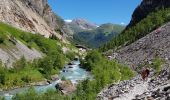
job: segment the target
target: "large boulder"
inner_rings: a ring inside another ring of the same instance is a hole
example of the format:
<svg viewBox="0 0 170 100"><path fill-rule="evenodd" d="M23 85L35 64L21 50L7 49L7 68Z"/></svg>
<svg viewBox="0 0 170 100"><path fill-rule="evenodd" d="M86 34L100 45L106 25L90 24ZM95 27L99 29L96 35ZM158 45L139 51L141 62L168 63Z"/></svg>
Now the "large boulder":
<svg viewBox="0 0 170 100"><path fill-rule="evenodd" d="M76 89L76 87L69 81L63 81L61 82L57 84L56 83L56 87L55 85L56 89L58 89L65 95L69 94L75 91Z"/></svg>

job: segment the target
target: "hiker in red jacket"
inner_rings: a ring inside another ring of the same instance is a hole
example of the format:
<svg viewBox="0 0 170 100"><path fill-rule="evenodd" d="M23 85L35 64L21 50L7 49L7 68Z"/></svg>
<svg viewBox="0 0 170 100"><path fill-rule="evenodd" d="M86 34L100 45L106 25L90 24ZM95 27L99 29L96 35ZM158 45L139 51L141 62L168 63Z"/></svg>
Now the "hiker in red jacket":
<svg viewBox="0 0 170 100"><path fill-rule="evenodd" d="M141 73L141 76L144 81L146 81L150 73L149 69L145 68Z"/></svg>

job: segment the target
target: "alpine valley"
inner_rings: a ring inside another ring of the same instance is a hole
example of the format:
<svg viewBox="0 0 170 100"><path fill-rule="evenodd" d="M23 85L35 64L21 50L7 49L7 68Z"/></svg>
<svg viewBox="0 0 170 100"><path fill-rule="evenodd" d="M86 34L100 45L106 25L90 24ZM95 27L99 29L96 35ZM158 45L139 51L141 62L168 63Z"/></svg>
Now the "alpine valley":
<svg viewBox="0 0 170 100"><path fill-rule="evenodd" d="M78 18L71 20L66 20L52 11L56 11L48 4L48 0L0 0L0 100L170 100L170 0L141 0L141 3L137 6L132 15L130 22L127 26L119 24L109 23L95 24L95 22L91 22L83 18ZM105 2L110 2L106 0Z"/></svg>

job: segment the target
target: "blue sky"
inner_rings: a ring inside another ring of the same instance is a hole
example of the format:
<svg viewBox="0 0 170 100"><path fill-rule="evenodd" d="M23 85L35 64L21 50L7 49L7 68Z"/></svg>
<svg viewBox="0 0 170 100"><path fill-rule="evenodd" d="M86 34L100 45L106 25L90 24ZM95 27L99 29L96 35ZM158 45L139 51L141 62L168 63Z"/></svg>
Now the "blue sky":
<svg viewBox="0 0 170 100"><path fill-rule="evenodd" d="M142 0L48 0L50 6L52 7L53 11L64 19L69 19L82 18L86 19L91 22L93 22L97 24L110 23L119 24L123 23L128 24L131 18L131 16L135 8L139 5Z"/></svg>

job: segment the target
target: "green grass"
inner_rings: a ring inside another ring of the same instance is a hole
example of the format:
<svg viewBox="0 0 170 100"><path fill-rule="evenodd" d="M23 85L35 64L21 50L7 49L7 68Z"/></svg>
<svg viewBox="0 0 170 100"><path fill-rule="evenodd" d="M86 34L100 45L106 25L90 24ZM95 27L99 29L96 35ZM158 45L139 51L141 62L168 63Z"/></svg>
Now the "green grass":
<svg viewBox="0 0 170 100"><path fill-rule="evenodd" d="M160 70L161 72L162 66L165 62L160 58L156 57L153 61L152 65L151 66L155 71L156 74L159 74Z"/></svg>

